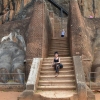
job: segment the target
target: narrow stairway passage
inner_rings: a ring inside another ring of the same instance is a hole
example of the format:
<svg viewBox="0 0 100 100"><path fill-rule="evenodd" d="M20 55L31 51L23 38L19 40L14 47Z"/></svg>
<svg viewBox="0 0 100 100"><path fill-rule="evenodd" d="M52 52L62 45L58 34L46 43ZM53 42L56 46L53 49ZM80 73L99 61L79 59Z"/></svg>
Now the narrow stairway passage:
<svg viewBox="0 0 100 100"><path fill-rule="evenodd" d="M70 57L69 46L67 40L67 38L54 38L56 39L52 39L51 44L50 50L49 51L48 58L44 58L42 64L41 68L40 73L37 89L37 90L46 91L56 91L54 90L59 91L74 91L76 90L75 77L73 64L73 60L71 56ZM62 64L63 64L63 68L61 70L60 68L59 74L56 78L55 75L55 71L53 67L51 67L54 57L54 53L56 50L59 54L60 59Z"/></svg>

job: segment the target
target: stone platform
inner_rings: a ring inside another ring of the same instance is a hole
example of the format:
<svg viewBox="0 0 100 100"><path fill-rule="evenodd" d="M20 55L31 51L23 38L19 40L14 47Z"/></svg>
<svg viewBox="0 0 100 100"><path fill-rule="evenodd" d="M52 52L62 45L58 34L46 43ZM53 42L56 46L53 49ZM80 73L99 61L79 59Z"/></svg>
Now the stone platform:
<svg viewBox="0 0 100 100"><path fill-rule="evenodd" d="M76 95L76 91L36 91L36 94L40 94L42 97L49 98L57 98L55 99L60 98L58 99L65 98L69 98L73 96L75 93Z"/></svg>

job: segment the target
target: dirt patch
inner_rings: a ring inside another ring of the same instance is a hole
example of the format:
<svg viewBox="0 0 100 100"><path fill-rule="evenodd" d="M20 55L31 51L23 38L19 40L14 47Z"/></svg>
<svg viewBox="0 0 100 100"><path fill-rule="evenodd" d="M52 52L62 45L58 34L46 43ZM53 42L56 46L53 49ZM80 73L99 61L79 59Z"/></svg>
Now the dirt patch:
<svg viewBox="0 0 100 100"><path fill-rule="evenodd" d="M95 93L96 100L100 100L100 93Z"/></svg>
<svg viewBox="0 0 100 100"><path fill-rule="evenodd" d="M17 100L18 95L19 96L21 92L6 92L0 91L0 100Z"/></svg>

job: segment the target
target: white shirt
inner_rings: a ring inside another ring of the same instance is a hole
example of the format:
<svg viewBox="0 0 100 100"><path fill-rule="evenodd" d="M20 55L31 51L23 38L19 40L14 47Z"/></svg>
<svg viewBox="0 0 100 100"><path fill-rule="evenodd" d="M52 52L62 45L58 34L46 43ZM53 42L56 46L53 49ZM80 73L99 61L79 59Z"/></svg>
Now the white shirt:
<svg viewBox="0 0 100 100"><path fill-rule="evenodd" d="M65 35L65 31L62 31L61 35Z"/></svg>

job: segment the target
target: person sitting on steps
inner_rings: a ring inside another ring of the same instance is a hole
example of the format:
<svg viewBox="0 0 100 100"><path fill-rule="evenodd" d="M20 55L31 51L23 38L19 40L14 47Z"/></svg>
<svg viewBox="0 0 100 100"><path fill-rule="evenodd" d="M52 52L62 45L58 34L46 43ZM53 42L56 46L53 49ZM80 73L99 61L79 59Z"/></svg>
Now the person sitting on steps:
<svg viewBox="0 0 100 100"><path fill-rule="evenodd" d="M56 77L57 77L59 73L59 69L63 68L63 66L60 62L60 58L58 56L58 52L55 52L54 54L54 58L53 62L52 67L54 67L54 69L56 72Z"/></svg>

